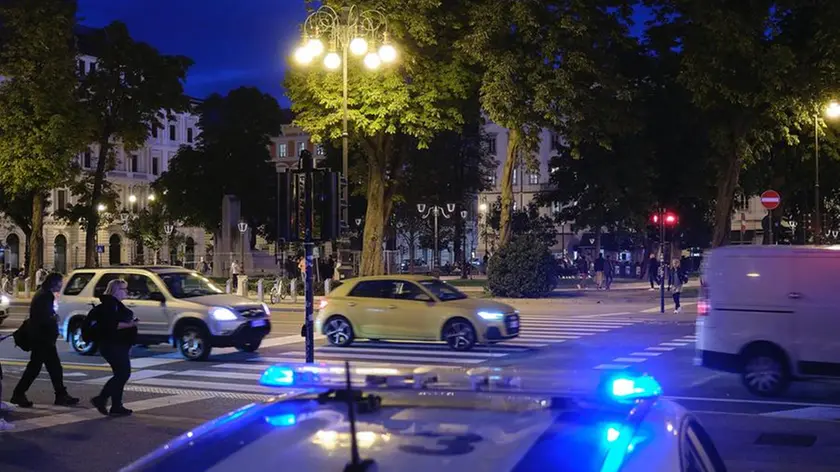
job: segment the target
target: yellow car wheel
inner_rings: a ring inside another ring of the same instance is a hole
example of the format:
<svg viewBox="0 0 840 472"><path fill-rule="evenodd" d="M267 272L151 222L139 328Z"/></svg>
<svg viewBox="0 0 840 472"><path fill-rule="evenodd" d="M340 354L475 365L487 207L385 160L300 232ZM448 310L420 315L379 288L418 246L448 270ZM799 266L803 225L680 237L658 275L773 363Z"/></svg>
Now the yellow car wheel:
<svg viewBox="0 0 840 472"><path fill-rule="evenodd" d="M342 347L348 346L353 342L354 334L352 326L346 318L342 316L332 316L326 322L323 331L329 343L335 346Z"/></svg>
<svg viewBox="0 0 840 472"><path fill-rule="evenodd" d="M477 340L476 331L472 324L467 320L463 318L454 318L447 322L443 329L443 340L446 341L450 348L457 351L467 351L473 348Z"/></svg>

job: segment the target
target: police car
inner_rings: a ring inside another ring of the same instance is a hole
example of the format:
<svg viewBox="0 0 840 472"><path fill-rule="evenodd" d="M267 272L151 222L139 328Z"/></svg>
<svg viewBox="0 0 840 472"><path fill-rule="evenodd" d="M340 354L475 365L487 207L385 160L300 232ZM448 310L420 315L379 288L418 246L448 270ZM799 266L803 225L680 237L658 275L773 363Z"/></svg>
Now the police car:
<svg viewBox="0 0 840 472"><path fill-rule="evenodd" d="M624 373L604 379L597 392L587 396L559 396L546 392L530 392L523 389L520 380L499 369L456 371L357 368L345 364L274 365L263 373L260 383L279 388L279 396L263 403L250 404L188 432L122 470L127 471L344 471L523 472L527 471L668 472L722 472L726 469L711 439L695 417L675 403L661 398L661 388L651 376Z"/></svg>

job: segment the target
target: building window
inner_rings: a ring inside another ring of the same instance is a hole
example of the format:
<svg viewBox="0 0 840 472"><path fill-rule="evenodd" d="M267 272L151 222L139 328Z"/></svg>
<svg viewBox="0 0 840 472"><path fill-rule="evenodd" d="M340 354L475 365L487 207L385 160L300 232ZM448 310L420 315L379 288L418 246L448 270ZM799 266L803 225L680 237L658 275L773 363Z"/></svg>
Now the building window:
<svg viewBox="0 0 840 472"><path fill-rule="evenodd" d="M298 141L297 144L296 152L296 156L300 156L300 154L305 148L305 142L301 141Z"/></svg>
<svg viewBox="0 0 840 472"><path fill-rule="evenodd" d="M85 76L85 66L86 68L85 61L81 60L78 60L78 72L81 77Z"/></svg>
<svg viewBox="0 0 840 472"><path fill-rule="evenodd" d="M169 125L169 138L171 141L175 141L176 139L176 129L175 125Z"/></svg>
<svg viewBox="0 0 840 472"><path fill-rule="evenodd" d="M58 189L57 194L55 210L62 210L67 208L67 192L63 189Z"/></svg>
<svg viewBox="0 0 840 472"><path fill-rule="evenodd" d="M90 73L94 73L96 70L96 64L95 62L91 62L89 65L89 69L88 72Z"/></svg>
<svg viewBox="0 0 840 472"><path fill-rule="evenodd" d="M513 211L517 211L518 209L518 205L516 201L513 201L513 203L512 207Z"/></svg>
<svg viewBox="0 0 840 472"><path fill-rule="evenodd" d="M158 136L158 127L155 123L155 125L153 125L151 129L151 133L153 138L157 138Z"/></svg>
<svg viewBox="0 0 840 472"><path fill-rule="evenodd" d="M518 169L514 169L513 172L512 184L515 185L519 184L518 183L518 176L519 172Z"/></svg>
<svg viewBox="0 0 840 472"><path fill-rule="evenodd" d="M137 154L132 154L130 157L130 172L138 172L139 166L139 161L138 163L139 158Z"/></svg>
<svg viewBox="0 0 840 472"><path fill-rule="evenodd" d="M278 154L280 158L287 157L287 144L285 143L279 143L278 146Z"/></svg>
<svg viewBox="0 0 840 472"><path fill-rule="evenodd" d="M318 156L324 156L325 154L325 152L323 144L317 144L315 147L315 154Z"/></svg>
<svg viewBox="0 0 840 472"><path fill-rule="evenodd" d="M154 175L158 175L159 173L159 161L158 157L153 157L152 160L152 174Z"/></svg>
<svg viewBox="0 0 840 472"><path fill-rule="evenodd" d="M496 134L490 134L487 140L487 145L488 153L494 155L496 154L497 150L496 146L497 136Z"/></svg>
<svg viewBox="0 0 840 472"><path fill-rule="evenodd" d="M490 186L495 186L496 184L496 176L497 175L493 174L488 177L488 182Z"/></svg>
<svg viewBox="0 0 840 472"><path fill-rule="evenodd" d="M537 173L530 173L529 176L529 184L531 185L535 185L539 183L539 174Z"/></svg>
<svg viewBox="0 0 840 472"><path fill-rule="evenodd" d="M83 168L90 169L92 164L92 159L91 152L89 149L84 152L83 159Z"/></svg>
<svg viewBox="0 0 840 472"><path fill-rule="evenodd" d="M192 143L193 141L193 129L191 128L187 128L187 141L188 143Z"/></svg>
<svg viewBox="0 0 840 472"><path fill-rule="evenodd" d="M561 206L559 202L554 201L551 205L551 209L552 213L556 214L560 212L561 210Z"/></svg>

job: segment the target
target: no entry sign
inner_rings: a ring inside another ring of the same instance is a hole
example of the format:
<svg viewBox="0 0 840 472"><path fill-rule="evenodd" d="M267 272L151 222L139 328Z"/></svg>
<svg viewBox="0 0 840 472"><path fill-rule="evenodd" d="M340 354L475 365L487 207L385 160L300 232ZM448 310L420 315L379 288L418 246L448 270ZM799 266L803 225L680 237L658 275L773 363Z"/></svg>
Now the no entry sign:
<svg viewBox="0 0 840 472"><path fill-rule="evenodd" d="M779 207L781 199L779 193L773 190L768 190L763 192L760 197L763 207L769 210L773 210Z"/></svg>

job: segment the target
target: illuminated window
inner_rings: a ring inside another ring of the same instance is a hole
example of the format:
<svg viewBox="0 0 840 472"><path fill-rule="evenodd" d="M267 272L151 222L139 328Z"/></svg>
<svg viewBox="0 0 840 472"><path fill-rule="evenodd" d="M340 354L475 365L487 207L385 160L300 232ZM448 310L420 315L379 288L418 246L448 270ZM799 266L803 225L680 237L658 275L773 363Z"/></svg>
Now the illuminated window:
<svg viewBox="0 0 840 472"><path fill-rule="evenodd" d="M535 185L539 183L539 174L537 173L530 173L529 176L529 184L531 185Z"/></svg>
<svg viewBox="0 0 840 472"><path fill-rule="evenodd" d="M278 146L278 151L279 157L287 157L287 144L285 143L279 143Z"/></svg>

